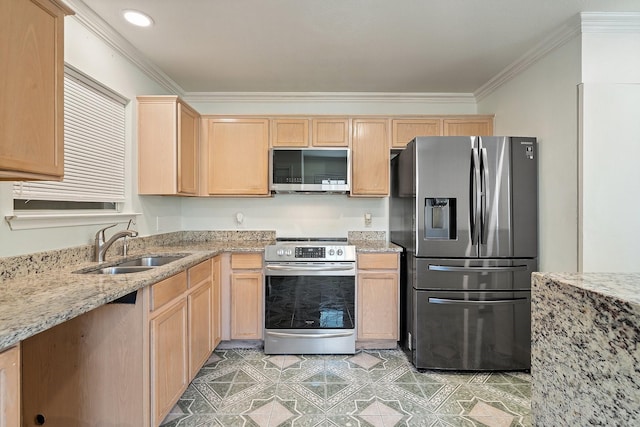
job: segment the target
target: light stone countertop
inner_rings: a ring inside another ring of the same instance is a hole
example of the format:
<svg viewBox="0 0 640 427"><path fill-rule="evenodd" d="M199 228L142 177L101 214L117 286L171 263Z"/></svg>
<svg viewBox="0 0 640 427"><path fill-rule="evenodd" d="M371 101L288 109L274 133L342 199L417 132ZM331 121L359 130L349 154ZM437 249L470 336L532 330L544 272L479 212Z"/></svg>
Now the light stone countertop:
<svg viewBox="0 0 640 427"><path fill-rule="evenodd" d="M532 279L532 404L532 411L535 425L640 425L640 308L640 273L534 273Z"/></svg>
<svg viewBox="0 0 640 427"><path fill-rule="evenodd" d="M163 266L132 274L109 275L73 273L99 264L87 260L86 254L68 254L64 251L54 251L53 255L46 253L30 256L15 257L18 261L0 263L2 270L0 277L0 351L38 333L114 300L164 279L223 252L263 252L266 245L273 243L273 239L263 240L239 240L231 239L195 241L188 242L171 240L164 241L156 239L152 244L133 248L127 258L135 258L142 255L186 254L186 256ZM348 243L356 245L358 252L398 252L403 250L394 244L375 240L359 240ZM124 259L117 256L109 256L102 265L106 267ZM88 248L82 248L85 253Z"/></svg>

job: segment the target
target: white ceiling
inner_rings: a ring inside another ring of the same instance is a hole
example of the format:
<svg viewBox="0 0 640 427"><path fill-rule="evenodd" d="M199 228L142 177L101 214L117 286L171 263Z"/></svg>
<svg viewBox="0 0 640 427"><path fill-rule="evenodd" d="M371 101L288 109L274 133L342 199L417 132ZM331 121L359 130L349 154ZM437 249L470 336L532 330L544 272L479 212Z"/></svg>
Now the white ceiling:
<svg viewBox="0 0 640 427"><path fill-rule="evenodd" d="M640 0L181 0L82 0L186 92L329 92L472 93L542 40L551 32L582 11L607 12L640 12ZM156 24L149 28L136 28L125 22L121 15L122 9L137 9L152 16Z"/></svg>

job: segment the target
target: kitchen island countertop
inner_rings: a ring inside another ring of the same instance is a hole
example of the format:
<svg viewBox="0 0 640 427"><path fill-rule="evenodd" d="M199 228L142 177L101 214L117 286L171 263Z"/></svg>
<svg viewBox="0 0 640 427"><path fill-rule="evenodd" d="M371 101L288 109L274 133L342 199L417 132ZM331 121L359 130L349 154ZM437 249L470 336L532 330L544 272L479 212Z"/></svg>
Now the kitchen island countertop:
<svg viewBox="0 0 640 427"><path fill-rule="evenodd" d="M640 408L637 403L640 392L640 293L640 273L533 273L532 285L532 411L536 425L640 425Z"/></svg>

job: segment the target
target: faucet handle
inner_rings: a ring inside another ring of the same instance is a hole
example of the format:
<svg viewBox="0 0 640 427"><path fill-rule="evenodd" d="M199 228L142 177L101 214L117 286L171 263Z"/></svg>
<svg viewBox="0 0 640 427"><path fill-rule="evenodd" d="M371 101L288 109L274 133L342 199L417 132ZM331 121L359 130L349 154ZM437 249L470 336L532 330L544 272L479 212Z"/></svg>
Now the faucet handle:
<svg viewBox="0 0 640 427"><path fill-rule="evenodd" d="M96 239L99 241L104 242L105 240L105 230L116 226L118 224L113 224L108 226L107 226L97 231L96 235Z"/></svg>

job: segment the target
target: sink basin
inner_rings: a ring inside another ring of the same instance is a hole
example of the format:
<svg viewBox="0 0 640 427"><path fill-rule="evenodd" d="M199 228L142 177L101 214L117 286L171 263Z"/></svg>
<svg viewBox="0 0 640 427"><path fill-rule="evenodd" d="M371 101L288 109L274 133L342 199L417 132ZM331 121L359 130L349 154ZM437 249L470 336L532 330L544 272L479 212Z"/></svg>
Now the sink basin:
<svg viewBox="0 0 640 427"><path fill-rule="evenodd" d="M127 274L145 271L149 270L155 267L162 266L174 261L178 260L186 256L185 254L179 254L175 255L171 255L143 256L113 264L111 266L103 267L94 267L76 271L73 273L88 274L104 274L108 275L119 274Z"/></svg>
<svg viewBox="0 0 640 427"><path fill-rule="evenodd" d="M145 256L138 258L130 260L117 263L115 266L120 267L131 267L144 266L153 267L165 265L171 262L175 261L184 257L186 255L162 255L160 256Z"/></svg>
<svg viewBox="0 0 640 427"><path fill-rule="evenodd" d="M110 275L115 274L126 274L140 272L149 270L154 267L148 266L113 266L109 267L98 268L82 271L80 273L87 274L106 274Z"/></svg>

